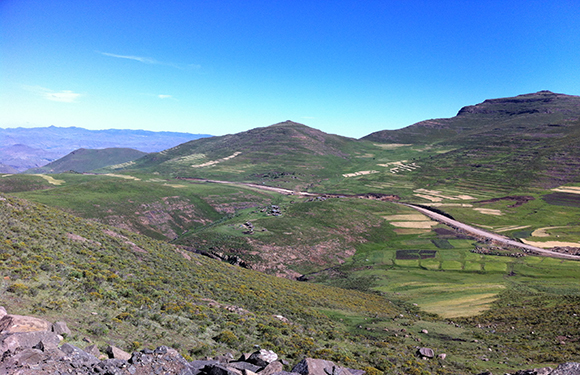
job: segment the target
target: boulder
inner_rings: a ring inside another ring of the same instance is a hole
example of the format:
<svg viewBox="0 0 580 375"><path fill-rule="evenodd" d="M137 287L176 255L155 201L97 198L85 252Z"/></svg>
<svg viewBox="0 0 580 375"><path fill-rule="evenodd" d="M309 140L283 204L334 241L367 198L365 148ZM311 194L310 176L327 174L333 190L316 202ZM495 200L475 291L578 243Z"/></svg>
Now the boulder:
<svg viewBox="0 0 580 375"><path fill-rule="evenodd" d="M57 334L60 335L69 335L72 333L71 332L66 323L62 321L58 321L60 322L55 322L52 326L52 331Z"/></svg>
<svg viewBox="0 0 580 375"><path fill-rule="evenodd" d="M33 332L50 331L51 325L48 321L41 319L28 316L12 315L5 315L0 321L0 333L5 334L18 333Z"/></svg>
<svg viewBox="0 0 580 375"><path fill-rule="evenodd" d="M438 354L437 357L439 359L444 360L446 357L446 353L440 353L442 354Z"/></svg>
<svg viewBox="0 0 580 375"><path fill-rule="evenodd" d="M270 350L262 349L255 352L246 361L261 367L266 367L270 363L276 361L278 358L277 354Z"/></svg>
<svg viewBox="0 0 580 375"><path fill-rule="evenodd" d="M114 346L108 346L106 350L106 354L112 359L118 359L122 360L127 361L131 358L131 354L120 349Z"/></svg>
<svg viewBox="0 0 580 375"><path fill-rule="evenodd" d="M214 365L204 370L207 375L242 375L241 371L231 367L227 367L224 365Z"/></svg>
<svg viewBox="0 0 580 375"><path fill-rule="evenodd" d="M419 355L423 357L429 358L433 358L435 356L434 353L433 349L424 347L423 347L418 350Z"/></svg>
<svg viewBox="0 0 580 375"><path fill-rule="evenodd" d="M94 357L98 358L102 355L101 354L97 346L97 345L93 345L95 344L89 346L84 349L85 352L94 356Z"/></svg>
<svg viewBox="0 0 580 375"><path fill-rule="evenodd" d="M263 370L259 371L259 375L271 375L278 372L283 371L283 365L282 363L278 361L274 361L274 362L269 363Z"/></svg>
<svg viewBox="0 0 580 375"><path fill-rule="evenodd" d="M319 359L306 358L297 364L291 371L303 375L352 375L348 369L339 367L335 365L332 361L330 361Z"/></svg>
<svg viewBox="0 0 580 375"><path fill-rule="evenodd" d="M230 362L227 366L232 367L241 371L243 370L247 370L251 371L255 373L259 371L263 367L252 364L253 363L238 361L240 362Z"/></svg>
<svg viewBox="0 0 580 375"><path fill-rule="evenodd" d="M580 375L580 363L576 362L568 362L558 366L555 370L550 373L550 375Z"/></svg>
<svg viewBox="0 0 580 375"><path fill-rule="evenodd" d="M2 306L0 306L0 319L2 319L6 314L7 316L7 312L6 309Z"/></svg>
<svg viewBox="0 0 580 375"><path fill-rule="evenodd" d="M44 331L40 331L36 332L28 332L16 333L5 335L0 344L0 352L5 352L9 349L13 353L16 349L23 348L31 348L36 347L41 350L50 349L55 349L60 342L60 338L52 332ZM42 341L41 347L37 347Z"/></svg>
<svg viewBox="0 0 580 375"><path fill-rule="evenodd" d="M59 349L69 358L71 362L80 363L89 365L98 363L100 361L96 357L90 354L79 348L68 343L64 343Z"/></svg>

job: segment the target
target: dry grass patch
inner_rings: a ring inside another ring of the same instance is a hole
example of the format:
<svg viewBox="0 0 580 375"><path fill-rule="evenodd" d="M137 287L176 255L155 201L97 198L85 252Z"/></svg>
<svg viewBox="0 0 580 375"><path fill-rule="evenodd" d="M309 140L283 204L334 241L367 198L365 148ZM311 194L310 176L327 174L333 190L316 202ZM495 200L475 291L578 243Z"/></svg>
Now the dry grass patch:
<svg viewBox="0 0 580 375"><path fill-rule="evenodd" d="M343 174L343 177L353 177L370 174L379 173L379 171L373 170L369 170L365 171L360 171L352 173Z"/></svg>
<svg viewBox="0 0 580 375"><path fill-rule="evenodd" d="M533 237L550 237L551 235L545 231L552 229L565 228L567 228L567 226L555 226L553 227L549 227L539 228L533 231L531 235Z"/></svg>
<svg viewBox="0 0 580 375"><path fill-rule="evenodd" d="M473 208L473 210L477 211L483 214L492 215L501 216L502 214L501 210L494 209L480 208Z"/></svg>
<svg viewBox="0 0 580 375"><path fill-rule="evenodd" d="M37 176L41 177L47 181L49 183L53 185L61 185L65 183L65 181L63 180L59 180L55 179L51 176L46 175L42 174L34 174Z"/></svg>
<svg viewBox="0 0 580 375"><path fill-rule="evenodd" d="M520 240L523 242L529 245L541 248L565 247L580 247L580 242L572 242L550 241L530 241L523 239Z"/></svg>
<svg viewBox="0 0 580 375"><path fill-rule="evenodd" d="M403 228L412 228L429 229L434 226L438 224L437 222L433 221L403 221L401 222L390 222L390 224L396 227Z"/></svg>
<svg viewBox="0 0 580 375"><path fill-rule="evenodd" d="M440 202L444 199L443 198L437 197L432 196L423 194L414 194L415 196L429 200L432 202Z"/></svg>
<svg viewBox="0 0 580 375"><path fill-rule="evenodd" d="M385 219L389 221L424 221L429 219L424 215L422 214L401 214L399 215L394 215L384 216Z"/></svg>
<svg viewBox="0 0 580 375"><path fill-rule="evenodd" d="M133 176L117 174L109 173L103 175L107 176L121 178L131 180L139 181L142 179Z"/></svg>
<svg viewBox="0 0 580 375"><path fill-rule="evenodd" d="M499 228L496 230L494 231L499 233L508 231L524 229L530 227L530 225L522 226L515 226L511 225L513 226L502 227L504 228Z"/></svg>
<svg viewBox="0 0 580 375"><path fill-rule="evenodd" d="M580 194L580 187L570 186L561 186L561 187L550 189L553 191L569 193L576 194Z"/></svg>
<svg viewBox="0 0 580 375"><path fill-rule="evenodd" d="M386 150L400 148L398 147L410 146L413 144L399 144L393 143L391 144L373 144L373 145Z"/></svg>
<svg viewBox="0 0 580 375"><path fill-rule="evenodd" d="M400 228L396 228L392 230L397 234L406 235L423 234L428 233L432 230L428 229L416 229Z"/></svg>

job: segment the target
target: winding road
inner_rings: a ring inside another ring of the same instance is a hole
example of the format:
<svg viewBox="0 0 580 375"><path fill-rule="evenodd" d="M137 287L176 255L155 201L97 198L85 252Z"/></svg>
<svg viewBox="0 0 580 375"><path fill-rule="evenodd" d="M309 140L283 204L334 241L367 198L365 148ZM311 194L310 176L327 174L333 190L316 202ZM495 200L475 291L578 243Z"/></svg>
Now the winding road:
<svg viewBox="0 0 580 375"><path fill-rule="evenodd" d="M426 216L445 225L459 229L473 236L490 240L503 245L521 249L528 253L556 258L576 260L580 260L580 256L561 253L536 247L512 240L507 237L480 229L463 223L419 206L407 203L397 203L412 208L420 212ZM203 182L217 183L226 184L239 185L262 190L271 191L287 195L310 196L322 196L325 194L320 194L296 191L287 189L257 184L214 180L200 179L191 179Z"/></svg>
<svg viewBox="0 0 580 375"><path fill-rule="evenodd" d="M557 258L567 259L580 260L580 256L565 254L540 248L515 241L503 236L477 228L471 226L449 218L445 216L416 205L405 203L398 203L414 209L429 217L434 220L446 225L462 230L467 233L478 237L482 237L502 244L502 245L519 248L535 254Z"/></svg>

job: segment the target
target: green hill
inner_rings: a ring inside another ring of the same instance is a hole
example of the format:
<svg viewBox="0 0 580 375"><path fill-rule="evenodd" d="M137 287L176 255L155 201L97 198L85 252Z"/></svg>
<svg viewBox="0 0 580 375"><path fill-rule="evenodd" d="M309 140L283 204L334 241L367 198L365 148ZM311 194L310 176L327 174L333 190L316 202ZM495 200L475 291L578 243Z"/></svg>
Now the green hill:
<svg viewBox="0 0 580 375"><path fill-rule="evenodd" d="M82 173L107 166L129 162L148 154L144 152L128 148L116 148L94 149L88 149L80 148L59 159L48 164L42 167L30 169L23 173L61 173L71 171Z"/></svg>
<svg viewBox="0 0 580 375"><path fill-rule="evenodd" d="M464 186L506 189L526 187L555 187L567 183L580 181L580 97L541 91L537 93L508 98L487 100L479 104L462 108L454 118L429 120L398 130L387 130L374 133L362 138L376 142L424 144L433 147L448 147L450 151L421 160L421 173L415 177L431 184L460 184Z"/></svg>

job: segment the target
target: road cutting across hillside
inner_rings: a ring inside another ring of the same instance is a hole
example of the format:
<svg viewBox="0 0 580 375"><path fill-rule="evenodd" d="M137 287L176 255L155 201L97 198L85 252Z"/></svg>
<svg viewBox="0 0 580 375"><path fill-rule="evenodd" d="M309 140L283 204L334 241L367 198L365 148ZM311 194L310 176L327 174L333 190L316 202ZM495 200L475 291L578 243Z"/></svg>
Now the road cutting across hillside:
<svg viewBox="0 0 580 375"><path fill-rule="evenodd" d="M488 239L503 245L522 249L529 253L546 256L557 258L567 259L580 260L580 256L565 254L540 248L515 241L501 235L479 229L452 219L422 207L407 203L398 203L414 209L431 218L441 223L463 231L471 235L482 238Z"/></svg>
<svg viewBox="0 0 580 375"><path fill-rule="evenodd" d="M561 253L554 251L544 249L530 245L515 241L504 236L477 228L471 226L419 206L407 203L397 203L412 208L420 212L426 216L438 222L460 230L470 235L484 239L493 241L502 245L521 249L526 253L564 259L580 260L580 256ZM312 197L317 196L329 196L338 197L342 195L328 194L321 194L297 191L264 185L247 183L191 178L178 178L185 180L193 180L201 182L228 184L243 186L268 191L276 192L282 194L289 195L308 196ZM373 194L367 194L369 199L376 199ZM364 194L356 196L364 199Z"/></svg>

